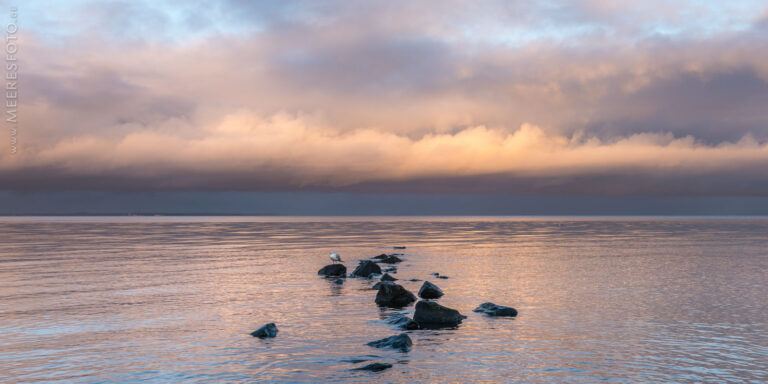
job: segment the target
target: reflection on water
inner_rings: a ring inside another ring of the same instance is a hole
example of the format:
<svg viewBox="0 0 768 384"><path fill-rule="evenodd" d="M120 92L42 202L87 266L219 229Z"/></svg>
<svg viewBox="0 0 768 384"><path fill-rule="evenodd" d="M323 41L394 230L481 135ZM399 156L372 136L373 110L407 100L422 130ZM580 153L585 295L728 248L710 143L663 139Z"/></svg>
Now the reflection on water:
<svg viewBox="0 0 768 384"><path fill-rule="evenodd" d="M7 218L0 221L0 381L139 381L238 382L271 381L311 382L341 380L352 382L500 382L592 382L600 380L623 382L767 381L768 339L766 284L768 280L768 219L740 219L396 218ZM371 348L364 343L398 333L383 320L395 313L412 314L413 305L402 310L378 309L373 302L372 281L348 278L340 284L316 276L331 250L339 252L351 268L356 259L371 257L402 244L409 246L395 276L414 293L422 283L407 279L431 280L447 294L439 301L469 316L458 329L408 331L415 344L409 353ZM516 307L521 314L515 319L493 319L471 311L485 300ZM247 334L267 322L276 322L280 330L276 339L258 340ZM392 363L394 367L379 374L349 370L374 361ZM451 277L444 280L430 276L434 271Z"/></svg>

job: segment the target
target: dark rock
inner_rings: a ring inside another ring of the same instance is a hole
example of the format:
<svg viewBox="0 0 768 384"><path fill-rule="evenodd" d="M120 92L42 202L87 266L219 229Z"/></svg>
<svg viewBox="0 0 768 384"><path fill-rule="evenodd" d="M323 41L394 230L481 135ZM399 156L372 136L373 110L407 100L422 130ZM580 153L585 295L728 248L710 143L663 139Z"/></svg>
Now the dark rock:
<svg viewBox="0 0 768 384"><path fill-rule="evenodd" d="M417 323L413 320L405 315L400 314L396 314L386 319L388 324L394 325L401 329L408 330L414 330L419 328Z"/></svg>
<svg viewBox="0 0 768 384"><path fill-rule="evenodd" d="M418 292L418 296L424 299L437 299L444 295L443 291L439 287L428 281L425 281Z"/></svg>
<svg viewBox="0 0 768 384"><path fill-rule="evenodd" d="M438 272L434 272L430 275L437 276L439 276L439 273Z"/></svg>
<svg viewBox="0 0 768 384"><path fill-rule="evenodd" d="M318 275L331 276L344 276L347 271L346 267L342 264L331 264L325 266L318 271Z"/></svg>
<svg viewBox="0 0 768 384"><path fill-rule="evenodd" d="M466 316L461 315L459 312L453 309L445 307L435 302L421 300L416 304L415 309L414 320L419 324L420 328L431 328L454 327L459 325Z"/></svg>
<svg viewBox="0 0 768 384"><path fill-rule="evenodd" d="M399 279L393 277L390 275L386 273L379 279L382 281L395 281Z"/></svg>
<svg viewBox="0 0 768 384"><path fill-rule="evenodd" d="M375 259L375 261L379 263L392 264L402 262L402 259L401 259L394 255L386 255L386 257L380 259L378 255Z"/></svg>
<svg viewBox="0 0 768 384"><path fill-rule="evenodd" d="M392 364L384 363L372 363L362 367L354 368L353 370L369 371L373 372L377 372L382 371L388 369L392 367Z"/></svg>
<svg viewBox="0 0 768 384"><path fill-rule="evenodd" d="M254 337L262 338L272 338L277 336L278 330L275 323L268 323L263 326L250 334Z"/></svg>
<svg viewBox="0 0 768 384"><path fill-rule="evenodd" d="M397 284L389 281L380 282L379 290L376 296L375 301L377 305L387 307L400 308L408 305L416 300L416 297L409 291Z"/></svg>
<svg viewBox="0 0 768 384"><path fill-rule="evenodd" d="M393 249L406 249L406 246L393 246Z"/></svg>
<svg viewBox="0 0 768 384"><path fill-rule="evenodd" d="M336 280L333 282L336 284L342 284L344 283L344 279L340 278Z"/></svg>
<svg viewBox="0 0 768 384"><path fill-rule="evenodd" d="M501 306L488 302L486 302L477 307L473 312L480 312L490 316L502 316L515 317L518 313L516 309L509 307Z"/></svg>
<svg viewBox="0 0 768 384"><path fill-rule="evenodd" d="M380 254L380 255L372 257L372 259L377 260L385 259L389 256L386 254Z"/></svg>
<svg viewBox="0 0 768 384"><path fill-rule="evenodd" d="M412 345L412 341L408 335L402 332L401 334L389 337L379 340L367 343L367 345L372 347L379 348L389 348L399 350L405 352L409 351Z"/></svg>
<svg viewBox="0 0 768 384"><path fill-rule="evenodd" d="M413 282L417 282L422 281L422 280L414 278L409 280L409 281Z"/></svg>
<svg viewBox="0 0 768 384"><path fill-rule="evenodd" d="M393 266L391 266L382 270L384 271L382 272L397 273L397 267Z"/></svg>
<svg viewBox="0 0 768 384"><path fill-rule="evenodd" d="M446 279L450 278L448 276L440 275L441 276L436 276L436 278L441 279Z"/></svg>
<svg viewBox="0 0 768 384"><path fill-rule="evenodd" d="M372 274L381 274L382 272L380 267L375 263L369 260L362 260L352 274L353 276L369 278Z"/></svg>
<svg viewBox="0 0 768 384"><path fill-rule="evenodd" d="M379 282L375 284L370 288L373 290L379 290L380 286L381 286L381 282Z"/></svg>

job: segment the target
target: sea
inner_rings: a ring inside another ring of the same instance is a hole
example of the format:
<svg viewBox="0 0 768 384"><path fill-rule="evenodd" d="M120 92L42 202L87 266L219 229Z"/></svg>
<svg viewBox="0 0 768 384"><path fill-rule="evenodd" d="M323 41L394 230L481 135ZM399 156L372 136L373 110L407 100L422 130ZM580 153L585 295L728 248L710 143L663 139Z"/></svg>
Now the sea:
<svg viewBox="0 0 768 384"><path fill-rule="evenodd" d="M0 382L9 383L548 383L669 383L768 383L768 218L734 217L222 217L120 217L0 217ZM339 252L350 273L359 262L383 253L403 253L392 277L414 294L426 280L438 285L446 295L436 301L468 316L457 328L402 331L385 321L394 314L413 315L413 305L397 309L379 307L374 303L376 278L326 279L316 273L329 262L329 252ZM374 348L366 343L405 332L414 342L409 352ZM514 307L519 315L512 318L492 317L472 311L484 301ZM277 337L259 340L249 334L270 321L278 327ZM355 369L376 362L393 366L378 373Z"/></svg>

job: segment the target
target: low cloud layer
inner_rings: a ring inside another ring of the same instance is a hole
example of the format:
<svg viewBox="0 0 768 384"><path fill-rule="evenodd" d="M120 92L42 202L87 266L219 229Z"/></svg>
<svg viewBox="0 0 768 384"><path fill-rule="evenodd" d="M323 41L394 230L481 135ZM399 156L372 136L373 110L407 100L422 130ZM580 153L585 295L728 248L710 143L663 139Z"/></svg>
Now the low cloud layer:
<svg viewBox="0 0 768 384"><path fill-rule="evenodd" d="M0 146L0 179L3 189L192 190L337 190L348 191L637 194L768 194L764 169L768 169L768 35L763 5L703 5L699 2L653 7L594 1L554 3L549 7L492 2L477 7L462 2L355 4L347 2L261 2L258 6L231 1L184 7L173 2L135 7L120 3L78 3L58 18L34 19L21 33L22 69L18 154ZM148 23L116 23L114 17L136 14Z"/></svg>
<svg viewBox="0 0 768 384"><path fill-rule="evenodd" d="M628 175L639 180L674 178L723 178L739 172L760 172L768 163L768 146L747 135L736 142L725 142L714 146L701 143L691 136L677 138L670 134L637 134L605 140L583 134L568 136L549 134L537 126L526 124L511 132L479 126L470 127L451 133L433 133L414 138L401 134L371 129L343 131L315 123L309 119L283 114L264 118L246 111L240 111L202 129L184 122L168 121L165 126L148 129L137 127L127 134L111 138L88 135L75 136L33 153L5 154L0 172L29 188L61 188L66 179L77 180L78 185L94 188L112 183L116 174L126 181L115 187L146 189L249 189L258 190L306 188L343 189L367 184L406 183L419 180L442 179L449 191L453 180L458 188L466 178L493 178L499 181L522 180L551 180L558 185L557 179L588 179L608 175ZM647 192L664 193L665 186L618 185L614 187L600 183L594 188L580 185L580 192L631 192L631 186ZM475 192L494 192L498 186L486 181ZM186 137L172 132L196 132L196 136ZM508 192L534 192L518 186ZM719 188L718 192L745 192Z"/></svg>

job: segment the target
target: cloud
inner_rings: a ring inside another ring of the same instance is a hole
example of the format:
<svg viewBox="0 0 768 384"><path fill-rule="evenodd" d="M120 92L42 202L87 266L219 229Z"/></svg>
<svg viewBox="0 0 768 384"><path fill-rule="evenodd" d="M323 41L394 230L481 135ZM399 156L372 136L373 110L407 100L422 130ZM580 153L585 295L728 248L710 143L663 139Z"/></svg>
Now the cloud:
<svg viewBox="0 0 768 384"><path fill-rule="evenodd" d="M18 156L0 147L0 180L6 189L225 189L247 190L304 189L430 191L498 190L531 193L710 193L764 194L766 189L760 179L768 136L768 55L765 45L764 5L745 3L731 5L685 2L669 6L594 1L535 3L487 2L481 6L459 1L370 3L330 2L201 2L193 7L170 1L141 7L125 3L83 3L53 19L33 15L20 40L23 57ZM150 24L113 23L116 14L150 15ZM79 10L87 11L88 23L80 24Z"/></svg>
<svg viewBox="0 0 768 384"><path fill-rule="evenodd" d="M309 188L324 189L342 189L367 184L398 183L428 179L455 180L493 175L498 180L591 178L607 175L634 175L645 179L658 177L723 176L768 167L768 144L760 144L748 135L737 142L712 146L699 143L691 136L677 138L669 134L637 134L608 141L584 135L565 136L549 134L535 125L526 124L511 132L479 126L470 127L454 133L433 133L415 139L399 134L371 129L342 131L313 122L313 118L280 114L264 118L244 110L226 116L217 123L203 128L201 136L189 137L140 129L113 139L91 136L71 137L39 152L11 155L5 152L0 172L10 185L29 183L23 177L24 171L44 173L33 177L33 187L72 188L65 180L86 180L84 187L109 186L116 174L127 183L143 189L224 189L228 187L261 190ZM170 127L183 130L183 123L168 121ZM520 192L520 187L505 192Z"/></svg>

